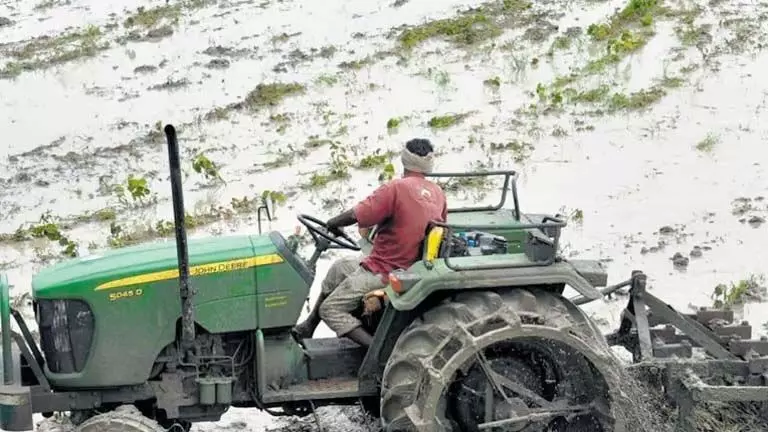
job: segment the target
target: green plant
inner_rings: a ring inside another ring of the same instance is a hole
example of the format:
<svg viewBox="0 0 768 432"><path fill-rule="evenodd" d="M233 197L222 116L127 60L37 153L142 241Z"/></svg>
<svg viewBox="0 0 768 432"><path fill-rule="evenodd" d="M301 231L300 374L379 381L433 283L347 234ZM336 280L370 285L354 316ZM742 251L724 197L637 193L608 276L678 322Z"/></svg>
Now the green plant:
<svg viewBox="0 0 768 432"><path fill-rule="evenodd" d="M563 92L558 86L553 86L549 90L543 83L538 83L535 91L541 102L548 102L554 105L561 105L564 99Z"/></svg>
<svg viewBox="0 0 768 432"><path fill-rule="evenodd" d="M373 153L366 156L359 161L358 167L362 169L366 169L373 168L381 166L385 166L394 155L394 152L388 151L384 152L380 149L376 149Z"/></svg>
<svg viewBox="0 0 768 432"><path fill-rule="evenodd" d="M445 71L434 71L434 77L436 84L440 87L446 87L451 81L451 77L449 73ZM432 74L432 71L430 71L430 74Z"/></svg>
<svg viewBox="0 0 768 432"><path fill-rule="evenodd" d="M240 213L249 213L257 209L260 203L256 198L250 198L246 197L240 198L233 197L231 200L231 207L236 211Z"/></svg>
<svg viewBox="0 0 768 432"><path fill-rule="evenodd" d="M47 211L41 216L38 224L31 226L28 230L30 236L34 238L46 238L52 241L58 241L62 238L62 234L58 225L50 211Z"/></svg>
<svg viewBox="0 0 768 432"><path fill-rule="evenodd" d="M331 153L331 167L330 171L333 176L339 178L345 178L349 176L349 165L350 163L344 147L337 142L330 143Z"/></svg>
<svg viewBox="0 0 768 432"><path fill-rule="evenodd" d="M702 152L711 152L718 143L719 139L715 134L709 133L706 137L696 144L696 149Z"/></svg>
<svg viewBox="0 0 768 432"><path fill-rule="evenodd" d="M202 153L200 153L194 157L192 164L193 169L196 173L204 175L206 179L211 180L217 180L223 182L225 182L220 175L217 165Z"/></svg>
<svg viewBox="0 0 768 432"><path fill-rule="evenodd" d="M130 241L128 234L124 231L122 226L113 221L110 225L110 234L107 239L108 244L110 247L119 248L127 245Z"/></svg>
<svg viewBox="0 0 768 432"><path fill-rule="evenodd" d="M332 86L336 84L339 80L338 76L330 74L325 74L318 76L315 80L316 83L328 86Z"/></svg>
<svg viewBox="0 0 768 432"><path fill-rule="evenodd" d="M78 247L77 243L71 240L61 232L59 225L56 221L56 218L52 215L50 211L48 211L42 215L39 223L30 227L28 231L30 236L34 238L46 238L51 241L54 241L63 247L60 253L65 256L74 257L78 255Z"/></svg>
<svg viewBox="0 0 768 432"><path fill-rule="evenodd" d="M117 197L119 203L125 207L130 208L140 206L145 206L157 201L150 188L147 179L130 174L124 184L115 184L111 185L103 184L107 189Z"/></svg>
<svg viewBox="0 0 768 432"><path fill-rule="evenodd" d="M495 75L495 77L484 80L483 83L484 85L492 88L497 89L501 86L501 81L499 77Z"/></svg>
<svg viewBox="0 0 768 432"><path fill-rule="evenodd" d="M765 295L765 277L752 275L749 278L740 280L736 283L731 282L730 286L723 284L719 284L715 287L711 296L713 300L713 306L717 308L730 308L736 305L744 304L751 299L756 299L761 300Z"/></svg>
<svg viewBox="0 0 768 432"><path fill-rule="evenodd" d="M77 243L64 237L58 242L64 248L61 250L61 254L70 257L77 257L79 252Z"/></svg>
<svg viewBox="0 0 768 432"><path fill-rule="evenodd" d="M262 199L266 200L270 200L274 207L284 205L287 201L287 196L284 192L280 191L264 190L261 195Z"/></svg>
<svg viewBox="0 0 768 432"><path fill-rule="evenodd" d="M338 142L330 142L331 154L331 159L327 173L314 173L311 177L307 187L312 189L322 187L328 184L329 182L348 178L349 176L350 161L343 146Z"/></svg>
<svg viewBox="0 0 768 432"><path fill-rule="evenodd" d="M395 174L395 169L393 164L391 163L387 163L379 174L378 179L380 182L384 182L389 181L393 179Z"/></svg>
<svg viewBox="0 0 768 432"><path fill-rule="evenodd" d="M387 129L390 130L397 128L401 124L402 120L401 118L393 117L395 118L390 118L387 122Z"/></svg>
<svg viewBox="0 0 768 432"><path fill-rule="evenodd" d="M460 122L470 115L465 113L463 114L454 114L441 116L437 116L433 117L428 121L428 125L433 128L437 129L450 127Z"/></svg>
<svg viewBox="0 0 768 432"><path fill-rule="evenodd" d="M151 193L146 178L142 177L134 177L131 173L127 180L127 189L131 196L135 200L141 200L146 197Z"/></svg>
<svg viewBox="0 0 768 432"><path fill-rule="evenodd" d="M260 84L245 97L244 105L250 109L255 111L264 107L272 107L277 105L287 98L304 94L306 88L303 84L295 83L278 83Z"/></svg>

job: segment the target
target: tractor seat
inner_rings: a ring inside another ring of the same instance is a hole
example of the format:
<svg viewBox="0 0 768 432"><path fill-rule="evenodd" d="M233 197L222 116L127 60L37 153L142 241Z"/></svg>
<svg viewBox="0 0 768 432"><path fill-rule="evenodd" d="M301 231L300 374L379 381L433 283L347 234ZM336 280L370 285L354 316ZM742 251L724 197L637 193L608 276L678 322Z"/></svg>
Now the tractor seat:
<svg viewBox="0 0 768 432"><path fill-rule="evenodd" d="M426 236L422 243L420 256L417 260L425 259L429 261L432 261L439 257L444 233L446 231L441 227L433 227ZM362 300L362 304L363 308L362 313L363 316L369 316L375 314L385 307L389 301L388 297L384 289L378 289L367 293ZM426 255L423 254L426 247Z"/></svg>

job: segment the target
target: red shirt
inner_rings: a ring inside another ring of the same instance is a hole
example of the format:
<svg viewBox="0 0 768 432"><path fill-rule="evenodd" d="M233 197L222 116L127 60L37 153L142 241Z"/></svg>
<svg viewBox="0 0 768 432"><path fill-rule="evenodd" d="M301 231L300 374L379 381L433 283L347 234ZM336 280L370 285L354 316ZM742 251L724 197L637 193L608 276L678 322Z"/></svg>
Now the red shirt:
<svg viewBox="0 0 768 432"><path fill-rule="evenodd" d="M356 205L353 210L359 227L366 228L378 225L371 253L362 261L362 265L374 274L382 274L384 280L392 269L404 269L410 267L418 258L420 247L425 236L428 223L434 220L445 222L447 217L447 207L445 194L439 186L417 173L409 173L405 176L391 181L379 187L368 197Z"/></svg>

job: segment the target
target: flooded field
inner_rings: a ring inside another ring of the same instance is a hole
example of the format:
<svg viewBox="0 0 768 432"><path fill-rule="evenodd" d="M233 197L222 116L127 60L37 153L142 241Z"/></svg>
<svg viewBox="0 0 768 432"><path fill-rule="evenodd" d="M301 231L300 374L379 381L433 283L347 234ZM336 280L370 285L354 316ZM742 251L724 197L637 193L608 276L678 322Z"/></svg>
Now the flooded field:
<svg viewBox="0 0 768 432"><path fill-rule="evenodd" d="M768 89L762 72L768 68L768 1L711 0L501 1L490 2L395 0L361 2L296 0L108 2L88 0L1 0L0 5L0 116L3 120L0 154L0 268L15 286L12 293L22 305L33 274L43 266L65 258L172 236L172 211L162 124L173 123L179 130L191 237L256 231L256 199L266 192L279 203L278 218L266 227L290 233L300 212L326 218L349 206L401 168L392 154L412 137L429 137L440 151L439 172L510 168L519 171L522 211L569 214L570 222L563 236L567 255L604 259L614 281L626 279L633 268L646 271L655 294L681 310L712 305L716 285L744 287L759 296L765 264L760 255L768 239L766 116ZM283 424L256 410L230 410L218 424L198 424L193 431L278 430ZM452 182L448 188L451 206L497 200L496 183ZM587 306L607 332L616 326L624 301L601 301ZM765 334L766 306L730 296L758 334ZM328 414L333 430L363 430L353 410ZM334 255L329 254L318 269L321 277Z"/></svg>

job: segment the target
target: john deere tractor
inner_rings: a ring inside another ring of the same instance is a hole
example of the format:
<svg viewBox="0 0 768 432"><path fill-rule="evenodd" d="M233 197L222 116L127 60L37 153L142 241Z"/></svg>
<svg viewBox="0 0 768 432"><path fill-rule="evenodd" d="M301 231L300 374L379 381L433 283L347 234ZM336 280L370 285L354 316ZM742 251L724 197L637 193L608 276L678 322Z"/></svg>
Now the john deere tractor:
<svg viewBox="0 0 768 432"><path fill-rule="evenodd" d="M387 287L361 301L359 313L376 336L368 349L343 338L295 339L292 331L315 278L315 263L328 248L361 249L349 236L334 237L317 217L298 216L315 240L315 253L306 261L278 231L260 235L223 236L187 241L176 131L171 125L164 127L168 143L176 240L129 247L59 263L38 273L32 281L33 308L40 337L38 343L19 312L9 306L9 281L0 277L0 302L4 385L0 386L0 427L11 432L33 430L33 414L69 413L77 432L153 432L189 429L195 421L215 421L231 407L254 407L274 415L304 416L325 405L357 405L379 418L384 431L625 431L634 426L632 401L625 395L626 373L609 345L623 345L634 357L635 376L642 376L679 411L680 430L697 430L691 416L700 400L766 400L766 343L750 340L749 325L714 326L733 319L732 312L704 310L694 315L681 314L645 291L645 275L637 270L627 281L608 287L606 271L598 261L568 260L558 255L558 243L565 221L555 216L521 213L514 171L432 175L436 177L502 176L504 184L498 206L450 209L447 223L434 222L425 234L422 257L409 268L391 273ZM604 337L579 305L621 291L629 300L620 329ZM712 370L729 375L731 387L706 384ZM703 349L710 359L689 360L694 349ZM580 294L570 300L563 295L567 286ZM510 190L513 207L504 207Z"/></svg>

